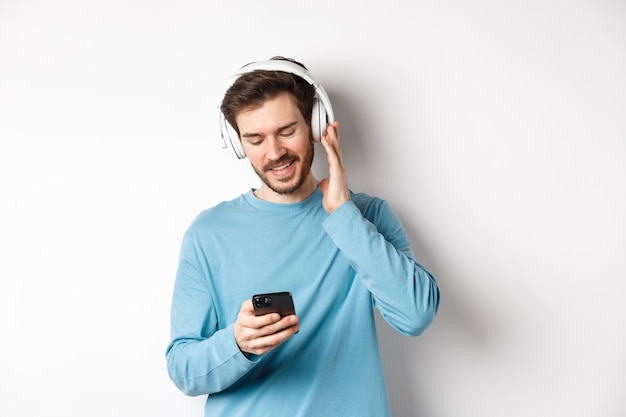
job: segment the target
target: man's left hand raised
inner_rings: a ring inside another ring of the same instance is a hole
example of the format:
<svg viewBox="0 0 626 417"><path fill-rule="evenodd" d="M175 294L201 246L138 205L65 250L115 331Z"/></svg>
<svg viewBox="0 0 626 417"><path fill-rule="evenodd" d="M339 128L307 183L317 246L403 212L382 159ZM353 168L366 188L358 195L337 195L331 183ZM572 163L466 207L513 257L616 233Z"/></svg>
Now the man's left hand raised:
<svg viewBox="0 0 626 417"><path fill-rule="evenodd" d="M321 138L321 142L326 152L329 171L329 178L325 178L320 181L320 189L323 194L323 207L327 213L331 214L344 203L350 200L350 196L347 178L343 163L342 152L339 140L338 131L338 122L336 121L329 125L325 133Z"/></svg>

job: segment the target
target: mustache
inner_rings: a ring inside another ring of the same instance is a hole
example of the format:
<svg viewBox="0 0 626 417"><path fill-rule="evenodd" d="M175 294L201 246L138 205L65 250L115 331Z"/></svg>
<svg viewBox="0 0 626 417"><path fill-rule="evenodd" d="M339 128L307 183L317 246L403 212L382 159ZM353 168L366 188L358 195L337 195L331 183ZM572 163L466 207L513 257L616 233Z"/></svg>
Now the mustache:
<svg viewBox="0 0 626 417"><path fill-rule="evenodd" d="M290 162L294 162L299 160L298 156L286 154L281 157L277 160L267 164L263 167L264 172L272 169Z"/></svg>

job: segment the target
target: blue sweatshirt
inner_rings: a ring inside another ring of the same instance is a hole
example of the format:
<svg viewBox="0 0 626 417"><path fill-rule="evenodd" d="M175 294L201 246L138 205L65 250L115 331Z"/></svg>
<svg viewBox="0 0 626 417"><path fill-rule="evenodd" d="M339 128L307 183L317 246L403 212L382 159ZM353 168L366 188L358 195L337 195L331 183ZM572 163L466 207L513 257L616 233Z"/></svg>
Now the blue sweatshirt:
<svg viewBox="0 0 626 417"><path fill-rule="evenodd" d="M318 188L308 199L294 204L277 204L258 199L252 191L202 212L191 224L183 239L171 310L171 340L166 353L168 372L175 385L187 395L208 395L204 416L289 417L380 417L391 416L378 347L373 310L375 306L389 324L405 335L416 336L426 329L435 317L439 303L439 291L434 277L417 263L402 225L385 201L363 194L352 194L351 199L329 216L322 207L322 193ZM244 357L235 341L233 328L243 301L256 293L291 291L300 324L300 331L282 345L262 356Z"/></svg>

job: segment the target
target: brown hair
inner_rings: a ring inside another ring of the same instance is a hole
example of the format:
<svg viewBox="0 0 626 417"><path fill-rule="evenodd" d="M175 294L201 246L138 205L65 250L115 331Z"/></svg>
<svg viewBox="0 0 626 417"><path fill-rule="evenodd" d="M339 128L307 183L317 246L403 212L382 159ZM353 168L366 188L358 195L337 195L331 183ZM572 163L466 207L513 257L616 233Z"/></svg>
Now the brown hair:
<svg viewBox="0 0 626 417"><path fill-rule="evenodd" d="M296 99L296 104L303 116L306 123L310 126L315 94L315 88L306 81L297 75L281 71L265 70L256 70L241 75L227 90L220 108L225 118L239 134L239 130L236 121L237 114L244 109L261 107L265 101L272 99L284 92L290 93ZM277 56L270 59L290 61L306 69L304 65L292 59Z"/></svg>

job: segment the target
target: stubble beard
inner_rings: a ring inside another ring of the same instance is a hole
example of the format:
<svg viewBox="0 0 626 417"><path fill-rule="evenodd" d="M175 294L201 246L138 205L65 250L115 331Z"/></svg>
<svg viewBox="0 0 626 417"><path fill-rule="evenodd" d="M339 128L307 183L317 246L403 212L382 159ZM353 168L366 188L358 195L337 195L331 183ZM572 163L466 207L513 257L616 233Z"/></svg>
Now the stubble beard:
<svg viewBox="0 0 626 417"><path fill-rule="evenodd" d="M252 166L255 172L267 187L274 192L280 195L288 195L297 191L304 184L310 173L314 155L314 147L312 142L311 142L308 150L302 159L293 154L286 154L278 160L266 165L260 169L254 166ZM295 163L300 161L301 165L300 176L295 183L291 184L292 178L290 178L284 181L279 180L272 182L266 172L272 168L289 162Z"/></svg>

